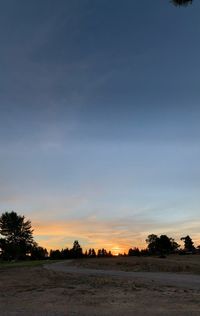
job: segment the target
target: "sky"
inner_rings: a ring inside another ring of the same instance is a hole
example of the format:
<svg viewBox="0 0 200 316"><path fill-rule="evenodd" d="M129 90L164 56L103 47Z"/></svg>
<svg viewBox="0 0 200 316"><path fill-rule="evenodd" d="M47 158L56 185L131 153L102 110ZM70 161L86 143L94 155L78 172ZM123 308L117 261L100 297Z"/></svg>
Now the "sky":
<svg viewBox="0 0 200 316"><path fill-rule="evenodd" d="M180 242L180 237L190 234L196 245L200 244L200 85L200 18L200 1L195 1L187 7L176 7L167 0L108 0L29 0L0 0L0 212L13 210L31 220L36 241L42 246L53 249L71 246L77 238L84 249L104 247L117 254L135 246L146 247L145 240L149 234L166 234Z"/></svg>

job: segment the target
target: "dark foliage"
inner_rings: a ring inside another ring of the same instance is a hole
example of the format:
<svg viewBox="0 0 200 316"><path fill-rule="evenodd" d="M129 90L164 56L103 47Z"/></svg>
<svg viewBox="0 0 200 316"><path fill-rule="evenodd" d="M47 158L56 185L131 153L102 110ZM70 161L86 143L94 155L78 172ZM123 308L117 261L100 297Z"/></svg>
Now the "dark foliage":
<svg viewBox="0 0 200 316"><path fill-rule="evenodd" d="M146 241L148 245L148 249L150 254L154 254L161 255L173 253L177 251L179 247L179 246L174 240L174 239L167 237L169 236L163 235L162 234L159 238L157 235L153 234L150 234L146 240Z"/></svg>
<svg viewBox="0 0 200 316"><path fill-rule="evenodd" d="M47 258L48 257L48 253L47 249L39 246L35 243L35 244L36 245L32 246L31 251L31 259L34 260L43 260Z"/></svg>
<svg viewBox="0 0 200 316"><path fill-rule="evenodd" d="M0 243L1 257L7 260L20 259L24 259L28 253L29 255L32 247L35 244L33 239L31 223L29 220L25 220L25 217L19 215L15 212L6 212L1 215L0 220L0 235L3 237L0 239Z"/></svg>
<svg viewBox="0 0 200 316"><path fill-rule="evenodd" d="M73 246L73 247L70 252L71 252L71 257L74 258L79 258L83 257L83 252L81 247L78 241L79 240L75 240Z"/></svg>
<svg viewBox="0 0 200 316"><path fill-rule="evenodd" d="M62 259L67 259L71 258L71 254L70 249L66 248L67 249L62 249L61 251L61 255Z"/></svg>
<svg viewBox="0 0 200 316"><path fill-rule="evenodd" d="M171 0L172 3L176 6L189 6L187 5L192 4L193 0Z"/></svg>
<svg viewBox="0 0 200 316"><path fill-rule="evenodd" d="M194 252L195 250L194 244L192 240L188 234L186 237L182 237L181 240L184 241L184 251L189 252Z"/></svg>
<svg viewBox="0 0 200 316"><path fill-rule="evenodd" d="M59 250L50 250L50 259L57 260L63 259L62 254L63 253Z"/></svg>
<svg viewBox="0 0 200 316"><path fill-rule="evenodd" d="M83 256L83 252L81 247L78 241L79 240L75 240L72 248L71 249L65 248L67 249L62 249L61 251L57 249L58 250L50 250L50 259L56 259L54 260L65 259L71 259L82 258Z"/></svg>
<svg viewBox="0 0 200 316"><path fill-rule="evenodd" d="M143 256L149 256L150 254L148 250L149 249L143 249L140 251L140 255Z"/></svg>
<svg viewBox="0 0 200 316"><path fill-rule="evenodd" d="M94 249L92 248L90 248L87 253L87 257L92 258L96 257L96 253Z"/></svg>
<svg viewBox="0 0 200 316"><path fill-rule="evenodd" d="M135 247L136 248L130 248L128 252L128 256L140 256L140 252L139 248Z"/></svg>
<svg viewBox="0 0 200 316"><path fill-rule="evenodd" d="M97 257L112 257L112 255L111 251L106 252L108 251L107 250L103 248L102 249L98 249L97 253Z"/></svg>

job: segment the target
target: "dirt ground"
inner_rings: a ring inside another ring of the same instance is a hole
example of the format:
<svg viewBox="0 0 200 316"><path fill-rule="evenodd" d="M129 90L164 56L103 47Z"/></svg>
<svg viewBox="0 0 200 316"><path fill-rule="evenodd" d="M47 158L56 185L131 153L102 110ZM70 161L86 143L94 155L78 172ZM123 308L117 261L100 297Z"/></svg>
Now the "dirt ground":
<svg viewBox="0 0 200 316"><path fill-rule="evenodd" d="M127 277L107 275L83 274L79 273L77 268L77 273L72 273L53 271L54 263L51 270L42 266L34 267L0 268L0 315L5 316L18 315L43 316L86 315L114 315L118 316L125 315L181 315L185 316L200 315L200 288L192 289L184 286L165 285L153 280L147 281L143 278L136 279ZM120 258L115 261L110 263L104 259L99 259L98 265L94 263L97 259L84 260L68 263L71 265L88 265L94 265L95 269L99 265L102 267L106 264L107 269L114 266L119 266L123 271L123 259L124 259L124 267L127 267L126 258ZM129 265L133 265L139 258L127 258L130 260ZM193 264L198 265L195 258ZM185 265L180 260L179 265ZM184 258L184 262L191 259ZM66 265L65 261L62 265Z"/></svg>

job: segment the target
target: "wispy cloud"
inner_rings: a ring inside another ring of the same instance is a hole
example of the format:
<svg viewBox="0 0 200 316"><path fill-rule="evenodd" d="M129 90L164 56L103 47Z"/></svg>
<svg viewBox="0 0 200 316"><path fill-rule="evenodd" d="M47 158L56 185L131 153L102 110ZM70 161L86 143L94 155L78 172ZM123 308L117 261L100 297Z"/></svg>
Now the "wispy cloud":
<svg viewBox="0 0 200 316"><path fill-rule="evenodd" d="M191 234L197 245L200 240L200 235L197 231L200 223L195 221L187 222L181 221L173 223L159 223L149 219L140 217L132 218L119 218L108 220L102 220L94 217L84 218L80 220L59 221L55 222L51 221L41 222L33 222L35 236L38 242L39 242L48 248L58 247L56 248L67 247L71 247L72 243L77 238L85 249L91 247L98 248L103 247L110 249L119 248L122 252L126 251L131 247L137 246L141 248L147 247L146 246L145 240L150 233L161 234L166 234L171 237L175 238L179 242L181 237L185 234Z"/></svg>

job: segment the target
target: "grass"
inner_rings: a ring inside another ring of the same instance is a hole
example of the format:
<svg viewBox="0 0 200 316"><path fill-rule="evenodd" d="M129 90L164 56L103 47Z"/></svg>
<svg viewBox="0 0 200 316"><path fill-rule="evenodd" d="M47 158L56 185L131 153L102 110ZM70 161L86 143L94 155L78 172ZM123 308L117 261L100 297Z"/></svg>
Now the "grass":
<svg viewBox="0 0 200 316"><path fill-rule="evenodd" d="M175 255L171 255L164 259L153 257L124 257L102 258L95 258L75 260L73 261L73 265L84 268L98 269L109 270L134 271L164 272L168 272L191 273L200 274L200 255L187 255L183 256ZM8 268L25 267L41 267L45 264L49 264L53 263L60 262L60 260L28 260L26 261L16 261L10 262L0 261L0 269ZM68 260L65 261L68 265Z"/></svg>
<svg viewBox="0 0 200 316"><path fill-rule="evenodd" d="M87 268L99 269L110 270L132 271L145 272L143 271L150 272L172 272L187 273L191 273L200 274L200 255L189 255L183 256L175 255L171 255L163 259L155 257L121 257L105 258L83 259L76 261L74 261L74 265Z"/></svg>
<svg viewBox="0 0 200 316"><path fill-rule="evenodd" d="M57 260L28 260L26 261L13 261L9 262L5 261L0 261L0 269L3 268L7 268L24 267L32 267L43 266L45 264L55 263L59 261Z"/></svg>

